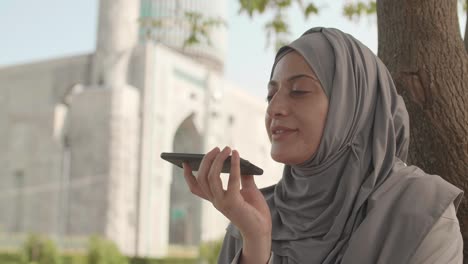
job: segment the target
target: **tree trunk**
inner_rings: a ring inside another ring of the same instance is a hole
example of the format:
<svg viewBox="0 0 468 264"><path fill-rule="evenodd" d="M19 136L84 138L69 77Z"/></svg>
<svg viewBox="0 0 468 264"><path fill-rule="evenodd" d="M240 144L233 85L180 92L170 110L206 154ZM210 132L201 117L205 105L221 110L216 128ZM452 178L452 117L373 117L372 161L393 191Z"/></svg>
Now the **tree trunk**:
<svg viewBox="0 0 468 264"><path fill-rule="evenodd" d="M404 97L410 117L411 131L409 162L420 167L428 173L439 175L465 191L468 192L468 57L460 32L457 13L457 0L378 0L377 5L378 27L378 46L379 56L387 66L393 77L398 91ZM468 257L468 197L465 197L457 213L461 224L465 247L464 254ZM468 263L467 257L464 263Z"/></svg>

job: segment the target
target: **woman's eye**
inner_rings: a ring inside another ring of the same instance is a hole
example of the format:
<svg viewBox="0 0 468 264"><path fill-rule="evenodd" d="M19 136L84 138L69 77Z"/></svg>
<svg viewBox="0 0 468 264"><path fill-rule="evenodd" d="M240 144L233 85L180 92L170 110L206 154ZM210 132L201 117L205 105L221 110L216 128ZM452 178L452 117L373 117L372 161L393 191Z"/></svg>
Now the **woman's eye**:
<svg viewBox="0 0 468 264"><path fill-rule="evenodd" d="M269 103L272 99L273 96L272 95L268 95L266 98L266 101Z"/></svg>
<svg viewBox="0 0 468 264"><path fill-rule="evenodd" d="M298 90L292 90L291 93L293 95L300 95L298 96L308 93L308 91Z"/></svg>

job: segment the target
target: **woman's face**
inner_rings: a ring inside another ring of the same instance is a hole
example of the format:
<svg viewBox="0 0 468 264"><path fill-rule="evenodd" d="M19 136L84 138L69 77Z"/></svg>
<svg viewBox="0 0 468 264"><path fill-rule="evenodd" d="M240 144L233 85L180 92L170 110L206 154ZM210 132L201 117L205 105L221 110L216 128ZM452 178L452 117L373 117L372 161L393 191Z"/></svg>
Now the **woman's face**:
<svg viewBox="0 0 468 264"><path fill-rule="evenodd" d="M266 114L265 121L267 132L272 145L271 148L271 156L275 161L290 165L299 164L311 158L318 148L321 140L322 133L324 129L328 108L328 99L318 79L313 71L304 59L299 53L292 51L281 58L276 65L272 78L268 85L268 94L267 99L269 103Z"/></svg>

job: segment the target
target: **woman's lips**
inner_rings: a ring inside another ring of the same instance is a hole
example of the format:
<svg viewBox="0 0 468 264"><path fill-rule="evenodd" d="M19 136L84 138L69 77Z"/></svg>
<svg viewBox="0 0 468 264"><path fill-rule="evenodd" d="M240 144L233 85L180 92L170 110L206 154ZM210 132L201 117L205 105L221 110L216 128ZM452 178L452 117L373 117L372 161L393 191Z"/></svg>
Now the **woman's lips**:
<svg viewBox="0 0 468 264"><path fill-rule="evenodd" d="M297 130L289 129L277 129L279 130L274 130L272 134L272 139L276 141L285 139L286 138L292 135L297 132Z"/></svg>

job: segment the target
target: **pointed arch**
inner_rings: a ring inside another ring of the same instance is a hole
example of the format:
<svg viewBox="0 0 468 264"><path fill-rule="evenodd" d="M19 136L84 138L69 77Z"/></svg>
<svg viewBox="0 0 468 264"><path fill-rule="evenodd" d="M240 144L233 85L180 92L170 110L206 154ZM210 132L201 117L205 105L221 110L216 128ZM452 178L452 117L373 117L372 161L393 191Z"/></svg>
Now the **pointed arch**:
<svg viewBox="0 0 468 264"><path fill-rule="evenodd" d="M201 200L194 197L186 185L183 175L183 170L173 167L170 198L169 231L169 243L183 245L198 245L201 240ZM174 136L173 147L174 152L197 153L201 153L203 148L202 143L203 139L196 127L194 121L195 115L192 113L179 125Z"/></svg>

